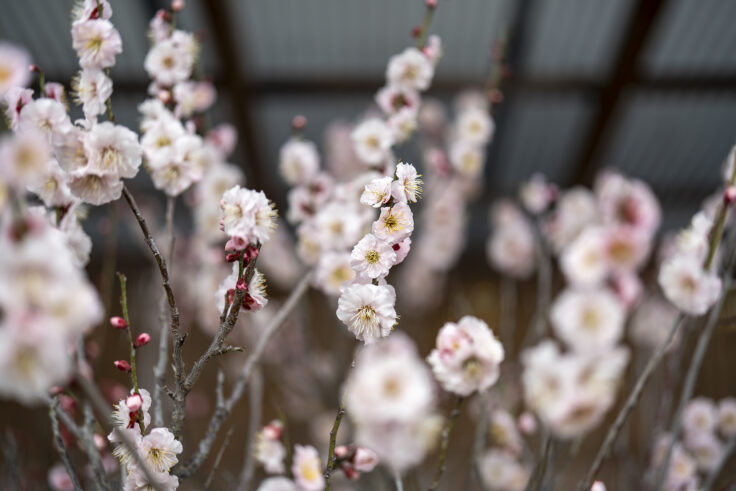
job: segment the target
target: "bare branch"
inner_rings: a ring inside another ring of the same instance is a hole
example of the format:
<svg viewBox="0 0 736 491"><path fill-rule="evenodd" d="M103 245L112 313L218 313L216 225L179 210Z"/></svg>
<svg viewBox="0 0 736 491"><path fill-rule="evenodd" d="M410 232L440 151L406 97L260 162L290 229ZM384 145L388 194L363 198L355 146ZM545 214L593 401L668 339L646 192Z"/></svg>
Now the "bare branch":
<svg viewBox="0 0 736 491"><path fill-rule="evenodd" d="M304 276L291 293L282 308L265 328L253 352L244 365L231 394L222 406L217 406L210 421L207 432L199 444L197 450L187 463L174 469L174 473L181 478L189 477L198 469L207 457L216 438L220 427L242 396L245 388L271 339L291 313L307 290L312 276L312 271Z"/></svg>
<svg viewBox="0 0 736 491"><path fill-rule="evenodd" d="M164 426L163 415L163 408L164 390L166 370L166 361L168 357L168 343L169 335L167 330L166 313L166 307L167 301L165 296L161 298L158 359L154 368L155 390L153 402L153 414L154 424L159 427ZM166 218L166 235L168 242L168 248L166 258L170 268L173 269L174 234L173 226L175 205L175 197L168 197L167 201Z"/></svg>
<svg viewBox="0 0 736 491"><path fill-rule="evenodd" d="M218 468L223 455L229 444L234 429L235 428L231 426L226 435L222 445L216 456L215 461L211 470L205 482L205 486L204 487L205 491L209 489L217 469Z"/></svg>
<svg viewBox="0 0 736 491"><path fill-rule="evenodd" d="M58 421L56 417L56 408L58 405L58 399L53 399L50 405L49 414L51 421L54 438L55 447L66 469L68 475L76 491L82 491L82 488L72 464L60 433Z"/></svg>
<svg viewBox="0 0 736 491"><path fill-rule="evenodd" d="M247 491L251 481L255 472L255 461L253 453L253 446L256 435L261 425L262 413L263 381L262 371L257 367L253 373L251 387L249 393L249 423L248 436L246 442L243 467L240 476L240 480L238 486L238 491Z"/></svg>

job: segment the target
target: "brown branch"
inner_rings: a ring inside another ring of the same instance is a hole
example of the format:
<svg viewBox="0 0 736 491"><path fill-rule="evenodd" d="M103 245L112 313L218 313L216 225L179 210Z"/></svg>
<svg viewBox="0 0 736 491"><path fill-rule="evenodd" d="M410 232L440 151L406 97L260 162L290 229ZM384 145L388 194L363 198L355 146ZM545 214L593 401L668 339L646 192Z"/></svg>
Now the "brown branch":
<svg viewBox="0 0 736 491"><path fill-rule="evenodd" d="M58 405L58 399L52 399L49 410L49 414L51 421L55 447L66 469L68 475L74 487L75 491L82 491L82 488L72 464L60 433L58 421L56 414L56 409Z"/></svg>
<svg viewBox="0 0 736 491"><path fill-rule="evenodd" d="M307 292L312 275L311 271L305 275L293 290L281 309L265 328L253 352L244 365L230 395L222 404L218 404L210 421L207 432L200 442L196 451L186 464L174 468L174 474L182 478L186 478L192 475L201 465L207 457L216 438L222 424L242 396L245 388L271 339L295 308L302 296Z"/></svg>
<svg viewBox="0 0 736 491"><path fill-rule="evenodd" d="M261 424L262 414L263 380L261 369L256 369L253 374L253 378L249 395L249 425L247 441L246 440L243 468L241 472L238 487L238 491L247 491L256 469L253 446L256 436Z"/></svg>
<svg viewBox="0 0 736 491"><path fill-rule="evenodd" d="M442 433L440 454L437 469L434 476L432 484L429 489L431 491L437 490L438 486L446 467L446 459L449 446L450 436L453 428L459 416L460 416L462 403L464 399L462 396L458 396L454 407L451 412L447 423Z"/></svg>
<svg viewBox="0 0 736 491"><path fill-rule="evenodd" d="M233 329L236 323L246 294L245 290L236 289L235 295L226 318L221 324L209 347L193 365L191 370L182 383L177 385L174 395L174 408L171 425L174 435L180 434L185 417L185 402L188 394L203 372L207 363L213 358L223 354L237 349L224 344L226 338ZM254 275L257 261L257 256L247 263L244 272L241 264L241 273L238 280L243 279L247 286ZM260 243L256 247L260 251Z"/></svg>

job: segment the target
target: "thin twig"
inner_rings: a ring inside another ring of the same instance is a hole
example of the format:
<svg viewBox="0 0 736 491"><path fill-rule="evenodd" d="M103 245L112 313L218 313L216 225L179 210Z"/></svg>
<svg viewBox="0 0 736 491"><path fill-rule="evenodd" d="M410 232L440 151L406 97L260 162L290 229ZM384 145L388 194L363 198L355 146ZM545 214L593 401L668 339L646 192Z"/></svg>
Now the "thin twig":
<svg viewBox="0 0 736 491"><path fill-rule="evenodd" d="M458 396L454 407L451 412L447 423L442 433L441 440L441 445L438 466L434 476L432 484L429 489L429 491L433 491L437 489L446 467L446 459L448 451L451 432L461 412L461 408L464 397Z"/></svg>
<svg viewBox="0 0 736 491"><path fill-rule="evenodd" d="M169 334L167 329L166 314L166 297L161 297L160 308L160 320L158 358L157 362L154 368L155 392L155 396L153 402L153 412L154 424L158 427L164 426L163 415L163 408L164 392L166 369L166 363L168 356L168 344ZM168 243L165 260L167 261L170 271L173 271L174 228L173 229L175 205L175 197L170 196L167 200L166 217L166 236Z"/></svg>
<svg viewBox="0 0 736 491"><path fill-rule="evenodd" d="M702 489L704 491L710 491L713 487L718 477L725 467L726 464L736 448L736 436L732 436L728 441L722 452L720 459L715 467L709 474Z"/></svg>
<svg viewBox="0 0 736 491"><path fill-rule="evenodd" d="M54 438L55 447L66 469L68 476L70 479L75 490L82 491L82 488L72 464L62 438L59 428L58 420L56 416L56 408L58 405L58 399L53 399L49 408L49 412Z"/></svg>
<svg viewBox="0 0 736 491"><path fill-rule="evenodd" d="M608 457L609 453L629 415L636 406L647 383L653 372L657 368L682 324L685 317L683 314L679 314L669 331L667 337L657 348L639 376L625 403L619 411L616 418L606 434L605 438L598 451L595 458L584 479L577 488L581 491L588 491L604 460Z"/></svg>
<svg viewBox="0 0 736 491"><path fill-rule="evenodd" d="M133 387L135 393L139 393L137 375L136 350L133 342L132 329L130 325L130 321L127 297L127 279L125 275L119 272L117 274L119 280L121 293L120 299L120 303L123 315L126 325L125 329L128 335L130 363L131 369L130 374Z"/></svg>
<svg viewBox="0 0 736 491"><path fill-rule="evenodd" d="M200 442L196 451L186 464L174 468L174 473L181 478L189 477L199 468L210 452L213 443L222 424L242 396L246 385L247 385L269 342L295 308L301 298L307 291L313 273L309 272L300 280L280 310L265 328L253 352L244 365L230 395L221 407L217 407L210 421L207 432Z"/></svg>
<svg viewBox="0 0 736 491"><path fill-rule="evenodd" d="M161 485L156 481L152 472L145 463L139 453L135 443L128 434L120 430L115 424L111 416L113 411L98 388L89 380L80 375L76 377L77 383L96 410L104 418L100 421L105 431L112 431L129 452L138 468L142 471L150 487L152 487L157 491L164 491Z"/></svg>
<svg viewBox="0 0 736 491"><path fill-rule="evenodd" d="M335 453L336 442L337 436L342 419L345 413L345 409L344 394L343 396L336 414L335 420L331 429L330 433L329 446L326 466L324 471L325 487L325 491L330 491L332 473L335 467L337 460Z"/></svg>
<svg viewBox="0 0 736 491"><path fill-rule="evenodd" d="M547 312L550 302L552 283L552 268L550 255L544 238L541 232L541 222L538 222L536 229L537 241L538 274L537 291L537 303L535 315L533 334L539 339L545 335L547 324Z"/></svg>
<svg viewBox="0 0 736 491"><path fill-rule="evenodd" d="M684 410L694 391L695 385L702 363L720 314L722 307L731 285L731 277L729 272L723 282L721 294L716 304L711 310L705 327L699 336L695 351L693 355L686 375L684 384L673 421L673 425L669 433L670 442L658 473L655 488L657 490L662 489L667 469L670 462L675 443L679 436L682 426L682 417Z"/></svg>
<svg viewBox="0 0 736 491"><path fill-rule="evenodd" d="M249 423L248 436L246 442L243 467L240 476L238 491L247 491L256 469L253 448L256 435L261 426L262 414L263 380L262 371L257 367L253 373L251 385L249 393Z"/></svg>
<svg viewBox="0 0 736 491"><path fill-rule="evenodd" d="M205 482L204 487L205 491L209 489L217 469L218 468L223 455L229 444L232 434L234 430L234 426L231 426L226 435L222 445L217 454L212 468Z"/></svg>
<svg viewBox="0 0 736 491"><path fill-rule="evenodd" d="M427 5L422 23L420 27L419 35L417 36L417 40L415 45L417 49L422 49L427 39L430 24L433 18L436 6L431 6Z"/></svg>
<svg viewBox="0 0 736 491"><path fill-rule="evenodd" d="M470 468L471 472L475 472L480 481L481 456L486 446L486 435L488 424L489 401L490 397L490 389L479 393L479 400L480 412L476 426L472 456Z"/></svg>
<svg viewBox="0 0 736 491"><path fill-rule="evenodd" d="M79 440L83 447L87 455L91 465L94 479L98 489L109 491L110 487L107 481L106 474L99 451L94 440L94 427L95 421L92 409L88 402L84 403L84 424L81 430L82 438Z"/></svg>
<svg viewBox="0 0 736 491"><path fill-rule="evenodd" d="M9 479L12 484L14 490L18 491L22 491L21 482L21 474L17 458L18 454L17 443L13 434L9 428L6 428L6 433L3 439L2 448L3 454L8 470Z"/></svg>

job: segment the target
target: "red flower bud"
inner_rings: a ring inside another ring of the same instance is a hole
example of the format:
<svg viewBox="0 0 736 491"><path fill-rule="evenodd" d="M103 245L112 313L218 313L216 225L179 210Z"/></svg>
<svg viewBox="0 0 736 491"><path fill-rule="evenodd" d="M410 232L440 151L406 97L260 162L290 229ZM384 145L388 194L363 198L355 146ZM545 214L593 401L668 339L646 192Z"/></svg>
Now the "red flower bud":
<svg viewBox="0 0 736 491"><path fill-rule="evenodd" d="M736 186L731 186L727 187L724 193L724 200L726 204L730 204L736 201Z"/></svg>
<svg viewBox="0 0 736 491"><path fill-rule="evenodd" d="M131 370L131 366L129 362L124 360L117 360L113 362L115 366L118 370L125 372L130 372Z"/></svg>
<svg viewBox="0 0 736 491"><path fill-rule="evenodd" d="M240 255L241 254L235 253L228 253L227 255L226 253L225 259L226 261L231 263L236 261L239 259Z"/></svg>
<svg viewBox="0 0 736 491"><path fill-rule="evenodd" d="M137 412L141 407L143 403L142 395L135 393L126 398L125 403L128 408L131 412Z"/></svg>
<svg viewBox="0 0 736 491"><path fill-rule="evenodd" d="M296 131L300 131L304 129L307 123L307 119L302 115L297 115L293 117L291 125L292 125L292 129Z"/></svg>
<svg viewBox="0 0 736 491"><path fill-rule="evenodd" d="M133 345L136 348L142 347L150 342L151 338L150 334L144 332L144 333L139 334L134 341Z"/></svg>
<svg viewBox="0 0 736 491"><path fill-rule="evenodd" d="M246 283L244 278L240 278L237 282L236 285L236 289L242 291L247 291L248 287L248 285Z"/></svg>
<svg viewBox="0 0 736 491"><path fill-rule="evenodd" d="M246 264L260 255L259 254L259 250L256 246L250 245L249 245L245 248L244 253L245 262Z"/></svg>
<svg viewBox="0 0 736 491"><path fill-rule="evenodd" d="M425 0L425 4L427 8L433 9L437 7L437 0Z"/></svg>
<svg viewBox="0 0 736 491"><path fill-rule="evenodd" d="M112 326L116 329L124 329L128 327L128 323L121 317L117 316L112 316L109 321Z"/></svg>
<svg viewBox="0 0 736 491"><path fill-rule="evenodd" d="M419 38L422 33L422 27L420 26L414 26L411 30L411 36L414 38Z"/></svg>

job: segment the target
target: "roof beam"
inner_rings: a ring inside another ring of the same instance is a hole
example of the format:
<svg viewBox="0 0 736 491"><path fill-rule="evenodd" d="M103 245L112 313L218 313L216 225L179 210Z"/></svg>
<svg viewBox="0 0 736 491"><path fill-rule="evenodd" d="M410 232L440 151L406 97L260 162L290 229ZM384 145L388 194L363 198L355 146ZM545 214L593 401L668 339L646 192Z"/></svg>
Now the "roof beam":
<svg viewBox="0 0 736 491"><path fill-rule="evenodd" d="M213 0L202 2L209 19L212 30L211 34L215 43L216 51L220 54L223 78L220 85L227 91L231 101L231 105L239 138L238 144L243 150L247 164L244 170L248 180L249 187L264 190L269 196L271 190L264 177L264 171L258 146L259 141L253 120L254 106L254 95L246 68L240 64L241 57L236 51L237 41L231 27L230 19L233 18L226 1L222 0Z"/></svg>
<svg viewBox="0 0 736 491"><path fill-rule="evenodd" d="M639 0L631 12L628 23L628 27L625 31L613 67L613 72L599 94L599 104L588 133L585 139L569 180L569 184L590 184L597 168L599 156L606 139L612 121L616 115L618 104L625 89L636 82L637 76L637 63L641 52L647 41L658 16L663 10L668 0Z"/></svg>

